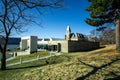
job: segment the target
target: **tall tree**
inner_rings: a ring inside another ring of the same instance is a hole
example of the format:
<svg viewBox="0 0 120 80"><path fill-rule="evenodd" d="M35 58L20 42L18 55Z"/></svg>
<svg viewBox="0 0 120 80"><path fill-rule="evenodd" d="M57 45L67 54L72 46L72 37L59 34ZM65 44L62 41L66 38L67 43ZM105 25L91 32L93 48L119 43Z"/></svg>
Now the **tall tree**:
<svg viewBox="0 0 120 80"><path fill-rule="evenodd" d="M86 19L86 23L87 23L93 26L98 27L106 24L107 23L114 23L116 26L116 50L120 50L120 0L87 0L92 4L86 9L90 14L90 18L88 18Z"/></svg>
<svg viewBox="0 0 120 80"><path fill-rule="evenodd" d="M9 37L11 33L16 31L19 32L23 30L24 28L22 27L24 27L31 23L36 23L36 24L39 22L35 21L34 17L35 18L33 15L36 15L34 11L31 15L31 11L32 12L31 10L34 10L39 11L37 12L41 13L43 9L48 8L61 8L62 6L62 1L64 0L0 0L0 6L1 4L0 9L0 53L2 54L1 63L1 68L2 70L6 70L6 51L8 40Z"/></svg>

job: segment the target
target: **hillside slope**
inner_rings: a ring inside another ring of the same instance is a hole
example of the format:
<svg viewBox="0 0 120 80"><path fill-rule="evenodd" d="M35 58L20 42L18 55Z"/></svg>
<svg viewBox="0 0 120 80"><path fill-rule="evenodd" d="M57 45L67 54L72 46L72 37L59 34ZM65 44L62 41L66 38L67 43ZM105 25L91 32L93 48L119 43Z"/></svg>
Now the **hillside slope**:
<svg viewBox="0 0 120 80"><path fill-rule="evenodd" d="M120 80L120 65L119 67L120 61L120 53L115 51L115 45L108 45L104 48L102 48L97 50L86 52L79 52L67 54L64 54L65 56L68 55L72 57L68 60L58 64L54 64L41 67L33 68L26 71L24 71L20 73L14 74L16 75L11 76L10 80L12 79L13 80Z"/></svg>

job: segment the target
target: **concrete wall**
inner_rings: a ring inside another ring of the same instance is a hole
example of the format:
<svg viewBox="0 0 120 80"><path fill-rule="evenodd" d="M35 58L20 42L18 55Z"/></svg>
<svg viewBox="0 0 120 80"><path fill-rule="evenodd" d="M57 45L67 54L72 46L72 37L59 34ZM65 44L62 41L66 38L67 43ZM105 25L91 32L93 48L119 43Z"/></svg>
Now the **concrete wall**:
<svg viewBox="0 0 120 80"><path fill-rule="evenodd" d="M68 41L65 41L61 42L61 52L65 52L68 53Z"/></svg>
<svg viewBox="0 0 120 80"><path fill-rule="evenodd" d="M27 49L27 40L21 40L20 46L21 50L23 50Z"/></svg>
<svg viewBox="0 0 120 80"><path fill-rule="evenodd" d="M29 37L24 37L21 39L20 46L21 51L22 50L26 50L30 53L38 51L37 50L37 36L27 36Z"/></svg>
<svg viewBox="0 0 120 80"><path fill-rule="evenodd" d="M61 52L68 52L68 41L66 40L60 40L58 41L49 41L48 43L49 47L51 45L56 45L60 44L61 50L60 48Z"/></svg>
<svg viewBox="0 0 120 80"><path fill-rule="evenodd" d="M30 52L36 52L37 50L37 37L35 36L30 36L30 43L29 46L30 44L29 50L30 48Z"/></svg>
<svg viewBox="0 0 120 80"><path fill-rule="evenodd" d="M68 52L72 52L81 51L85 51L99 48L99 42L95 42L83 41L68 41Z"/></svg>

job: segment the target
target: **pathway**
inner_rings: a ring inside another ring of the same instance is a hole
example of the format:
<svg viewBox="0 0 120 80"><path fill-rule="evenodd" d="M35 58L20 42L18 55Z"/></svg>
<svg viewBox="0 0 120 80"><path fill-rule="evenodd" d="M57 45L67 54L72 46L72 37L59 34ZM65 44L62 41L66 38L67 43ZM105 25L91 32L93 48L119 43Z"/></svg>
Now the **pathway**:
<svg viewBox="0 0 120 80"><path fill-rule="evenodd" d="M11 66L20 64L25 63L26 63L38 60L48 58L54 56L58 56L62 54L60 53L54 53L56 54L51 53L50 56L40 57L38 56L37 58L29 60L23 61L20 59L20 61L15 63L5 65L7 66ZM53 54L53 55L52 56L52 54ZM13 59L14 59L14 58L13 57Z"/></svg>

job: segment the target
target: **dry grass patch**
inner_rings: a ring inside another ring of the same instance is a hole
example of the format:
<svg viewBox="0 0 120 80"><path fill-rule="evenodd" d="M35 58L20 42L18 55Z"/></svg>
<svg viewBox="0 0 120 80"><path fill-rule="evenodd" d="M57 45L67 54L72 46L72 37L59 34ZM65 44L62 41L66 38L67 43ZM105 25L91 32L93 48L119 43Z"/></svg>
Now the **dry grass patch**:
<svg viewBox="0 0 120 80"><path fill-rule="evenodd" d="M45 67L41 68L34 69L25 73L26 74L22 74L22 79L35 80L40 80L38 79L43 80L76 80L74 79L83 80L102 80L117 77L114 75L120 76L120 68L119 63L120 65L120 60L119 60L120 55L116 54L118 55L101 55L101 56L99 55L95 57L90 56L84 57L75 58L71 59L68 63L68 61L58 64L54 65L53 63L53 65L49 65ZM116 73L115 74L115 75L112 74Z"/></svg>
<svg viewBox="0 0 120 80"><path fill-rule="evenodd" d="M116 78L116 77L120 79L119 77L120 75L120 65L119 67L120 61L120 54L118 53L113 53L113 52L115 49L115 45L108 45L104 48L102 48L97 50L86 52L80 52L67 54L63 54L62 56L55 58L54 58L56 62L55 63L57 64L49 64L45 66L41 67L33 68L25 71L21 73L17 73L16 75L12 76L12 80L115 80ZM64 62L59 62L60 60L62 61ZM64 60L62 59L66 59Z"/></svg>

